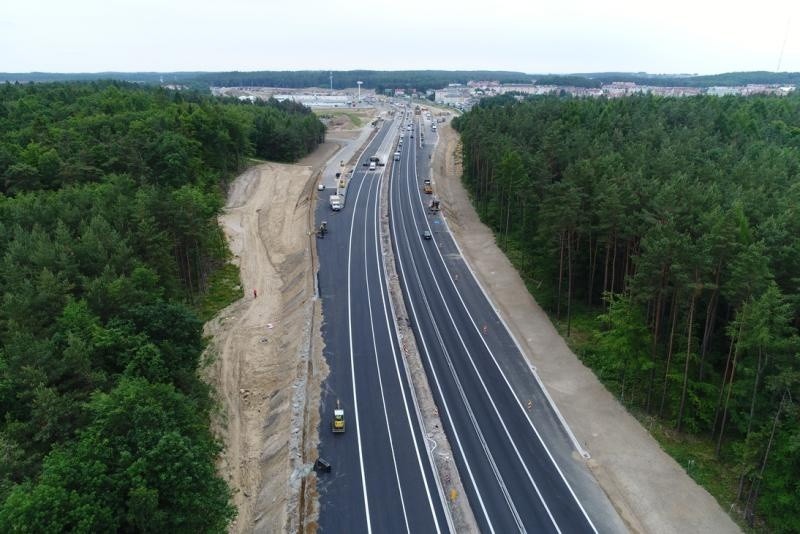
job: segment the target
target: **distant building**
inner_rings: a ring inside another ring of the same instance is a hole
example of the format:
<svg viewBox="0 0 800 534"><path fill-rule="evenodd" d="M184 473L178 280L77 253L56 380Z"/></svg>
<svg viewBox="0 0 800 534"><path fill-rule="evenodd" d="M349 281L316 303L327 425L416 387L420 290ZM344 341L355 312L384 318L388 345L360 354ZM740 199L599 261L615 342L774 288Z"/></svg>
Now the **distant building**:
<svg viewBox="0 0 800 534"><path fill-rule="evenodd" d="M647 87L637 85L635 82L613 82L610 84L606 84L602 86L603 94L610 98L615 98L647 92Z"/></svg>
<svg viewBox="0 0 800 534"><path fill-rule="evenodd" d="M518 101L529 95L568 95L580 98L619 98L641 94L650 94L655 96L672 98L697 96L706 94L718 96L733 95L768 95L785 96L795 91L797 86L772 84L751 84L739 86L690 87L682 86L660 86L640 85L634 82L612 82L599 88L553 85L513 84L504 84L482 81L470 81L466 87L456 84L449 84L446 88L434 91L434 98L437 103L454 106L463 109L468 109L476 102L485 97L510 93L515 95Z"/></svg>
<svg viewBox="0 0 800 534"><path fill-rule="evenodd" d="M279 101L290 100L304 105L310 107L346 107L351 105L352 101L351 97L348 95L317 94L291 93L293 94L277 94L273 97Z"/></svg>
<svg viewBox="0 0 800 534"><path fill-rule="evenodd" d="M558 86L550 85L518 84L504 84L494 89L497 94L516 93L531 95L543 95L556 93L560 89Z"/></svg>
<svg viewBox="0 0 800 534"><path fill-rule="evenodd" d="M713 86L706 89L706 94L716 96L722 96L738 94L737 88L732 86Z"/></svg>
<svg viewBox="0 0 800 534"><path fill-rule="evenodd" d="M497 81L470 81L467 83L467 87L475 89L481 89L485 91L489 88L495 87L499 87L500 83Z"/></svg>
<svg viewBox="0 0 800 534"><path fill-rule="evenodd" d="M469 89L464 88L460 86L450 86L446 89L434 91L434 101L440 104L459 107L463 107L470 101L472 97Z"/></svg>

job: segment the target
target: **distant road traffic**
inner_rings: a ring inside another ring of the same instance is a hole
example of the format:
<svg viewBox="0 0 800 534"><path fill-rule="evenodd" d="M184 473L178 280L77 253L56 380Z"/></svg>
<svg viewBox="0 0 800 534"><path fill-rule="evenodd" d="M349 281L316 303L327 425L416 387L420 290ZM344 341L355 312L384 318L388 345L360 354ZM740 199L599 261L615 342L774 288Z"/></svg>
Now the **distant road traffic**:
<svg viewBox="0 0 800 534"><path fill-rule="evenodd" d="M456 277L450 272L446 258L460 255L439 214L428 207L433 196L423 192L424 181L430 178L429 154L434 144L411 143L390 181L390 205L392 238L406 301L432 389L477 521L484 532L597 532L527 414L528 409L516 395L508 376L509 370L523 375L528 382L535 383L532 373L470 273ZM430 141L436 134L429 128L430 122L412 114L414 141L419 140L422 132ZM424 231L432 233L432 240L425 239Z"/></svg>
<svg viewBox="0 0 800 534"><path fill-rule="evenodd" d="M332 473L320 476L321 532L449 532L443 501L435 480L425 439L421 431L397 337L388 294L379 235L379 192L387 167L379 166L372 170L359 164L375 154L387 153L398 131L393 121L387 121L361 156L347 187L345 208L333 213L324 198L320 204L318 218L327 222L328 232L318 242L320 261L319 286L323 301L325 354L331 372L323 387L320 455L332 464ZM346 431L340 435L332 433L329 426L337 401L345 411ZM335 192L326 190L324 196Z"/></svg>
<svg viewBox="0 0 800 534"><path fill-rule="evenodd" d="M333 464L332 473L320 475L321 532L446 532L452 529L443 490L437 485L396 334L384 270L380 234L379 190L383 180L389 180L390 232L407 311L437 407L478 526L484 532L599 532L574 487L575 473L586 468L571 459L573 444L516 344L461 257L440 213L429 206L436 193L425 193L430 177L430 157L437 135L429 119L411 113L386 122L359 159L347 189L345 208L332 213L324 197L318 207L318 223L325 219L329 232L318 243L320 262L319 286L323 301L325 354L331 372L323 387L320 455ZM401 131L405 141L396 162L392 156L387 166L364 167L372 154L393 155ZM346 433L334 435L328 426L337 402L345 409ZM584 472L577 479L592 478Z"/></svg>

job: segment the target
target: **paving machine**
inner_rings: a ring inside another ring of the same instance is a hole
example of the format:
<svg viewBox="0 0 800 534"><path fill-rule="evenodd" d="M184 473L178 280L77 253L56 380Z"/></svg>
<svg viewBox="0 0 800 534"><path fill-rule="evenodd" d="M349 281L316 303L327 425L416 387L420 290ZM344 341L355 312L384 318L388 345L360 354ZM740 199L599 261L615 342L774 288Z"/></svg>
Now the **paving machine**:
<svg viewBox="0 0 800 534"><path fill-rule="evenodd" d="M339 401L337 399L337 406L334 412L334 416L331 425L333 433L345 433L345 426L344 411L345 410L341 409Z"/></svg>

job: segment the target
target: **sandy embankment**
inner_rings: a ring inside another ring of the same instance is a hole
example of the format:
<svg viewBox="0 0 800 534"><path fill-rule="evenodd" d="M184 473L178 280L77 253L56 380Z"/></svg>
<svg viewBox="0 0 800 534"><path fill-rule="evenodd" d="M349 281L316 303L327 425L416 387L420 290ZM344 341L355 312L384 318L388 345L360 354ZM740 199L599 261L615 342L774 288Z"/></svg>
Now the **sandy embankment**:
<svg viewBox="0 0 800 534"><path fill-rule="evenodd" d="M245 296L222 311L205 326L205 334L212 337L209 349L213 362L206 371L206 378L216 391L220 409L213 427L226 446L217 468L231 486L238 515L231 527L230 532L281 532L297 529L298 507L310 508L299 501L301 479L308 471L308 465L318 442L316 433L320 384L327 372L321 357L322 343L318 333L319 310L314 295L314 272L312 224L313 185L316 170L339 147L327 142L299 165L267 163L249 169L234 181L220 222L240 270ZM306 455L300 452L305 443Z"/></svg>

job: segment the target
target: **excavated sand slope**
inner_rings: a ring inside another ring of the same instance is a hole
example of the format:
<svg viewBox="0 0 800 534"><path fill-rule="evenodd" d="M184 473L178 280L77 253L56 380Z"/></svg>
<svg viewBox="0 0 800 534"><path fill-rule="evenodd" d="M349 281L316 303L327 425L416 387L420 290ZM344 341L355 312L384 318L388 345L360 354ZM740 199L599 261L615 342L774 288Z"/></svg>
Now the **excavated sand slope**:
<svg viewBox="0 0 800 534"><path fill-rule="evenodd" d="M309 192L314 170L313 166L266 163L249 169L232 183L228 202L220 221L241 274L245 297L222 311L206 325L205 333L210 336L213 362L207 371L207 379L215 388L222 408L214 427L226 445L218 467L233 489L238 515L230 532L283 532L296 522L298 472L302 457L300 452L307 390L318 392L320 376L315 378L316 385L306 383L314 306L311 249L309 234Z"/></svg>

